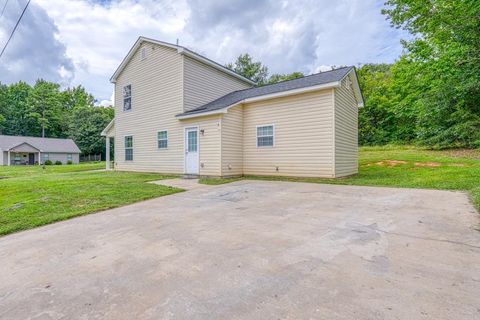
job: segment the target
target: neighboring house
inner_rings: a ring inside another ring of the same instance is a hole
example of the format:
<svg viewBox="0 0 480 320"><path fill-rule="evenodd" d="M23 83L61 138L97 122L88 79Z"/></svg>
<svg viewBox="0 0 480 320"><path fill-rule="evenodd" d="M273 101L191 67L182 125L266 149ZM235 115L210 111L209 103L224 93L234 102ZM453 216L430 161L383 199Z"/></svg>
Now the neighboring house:
<svg viewBox="0 0 480 320"><path fill-rule="evenodd" d="M108 151L111 137L115 139L115 169L210 176L267 175L312 177L339 177L355 174L358 170L357 124L358 108L364 105L354 66L320 73L289 81L258 87L250 80L206 58L180 46L140 37L111 78L115 86L115 118L102 133L107 139Z"/></svg>
<svg viewBox="0 0 480 320"><path fill-rule="evenodd" d="M72 139L67 139L47 138L0 135L0 165L26 165L43 164L47 159L53 162L60 161L65 165L69 160L76 165L79 161L80 150Z"/></svg>

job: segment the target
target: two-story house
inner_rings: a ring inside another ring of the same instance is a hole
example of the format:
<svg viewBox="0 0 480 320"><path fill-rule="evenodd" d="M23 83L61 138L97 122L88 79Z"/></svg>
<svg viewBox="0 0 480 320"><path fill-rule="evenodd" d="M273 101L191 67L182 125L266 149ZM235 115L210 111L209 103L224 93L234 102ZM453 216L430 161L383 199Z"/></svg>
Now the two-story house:
<svg viewBox="0 0 480 320"><path fill-rule="evenodd" d="M136 42L111 78L115 86L115 118L102 133L107 139L107 151L111 137L115 139L114 166L116 170L140 171L211 176L266 175L316 177L338 177L355 174L358 170L357 115L363 101L354 66L342 68L265 86L256 87L254 82L211 60L180 46L141 37Z"/></svg>

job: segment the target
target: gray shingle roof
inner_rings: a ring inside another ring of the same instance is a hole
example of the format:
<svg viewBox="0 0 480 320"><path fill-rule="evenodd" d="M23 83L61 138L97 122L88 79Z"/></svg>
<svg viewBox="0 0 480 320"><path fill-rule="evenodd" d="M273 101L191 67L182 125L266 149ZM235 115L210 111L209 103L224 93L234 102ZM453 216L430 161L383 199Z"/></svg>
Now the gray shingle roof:
<svg viewBox="0 0 480 320"><path fill-rule="evenodd" d="M80 153L81 151L72 139L45 138L33 137L16 136L12 136L0 135L0 150L7 151L13 147L17 146L24 143L28 143L30 145L43 152L60 153Z"/></svg>
<svg viewBox="0 0 480 320"><path fill-rule="evenodd" d="M292 80L285 81L273 84L236 91L230 93L204 105L176 116L184 116L204 113L222 109L246 99L281 92L325 84L342 80L354 67L346 67L324 72L323 72Z"/></svg>

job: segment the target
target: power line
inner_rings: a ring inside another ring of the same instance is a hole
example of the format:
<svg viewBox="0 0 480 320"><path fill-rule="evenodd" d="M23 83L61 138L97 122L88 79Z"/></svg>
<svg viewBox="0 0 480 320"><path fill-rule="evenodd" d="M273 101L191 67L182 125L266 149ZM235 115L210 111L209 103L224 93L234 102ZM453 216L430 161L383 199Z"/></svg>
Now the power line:
<svg viewBox="0 0 480 320"><path fill-rule="evenodd" d="M15 26L10 35L10 36L7 41L0 54L0 58L1 58L4 52L13 36L23 16L25 12L28 7L31 0L28 0L28 1L23 10L18 20L17 21Z"/></svg>
<svg viewBox="0 0 480 320"><path fill-rule="evenodd" d="M9 0L6 0L6 1L2 9L2 11L0 15L0 18L3 16L4 12Z"/></svg>

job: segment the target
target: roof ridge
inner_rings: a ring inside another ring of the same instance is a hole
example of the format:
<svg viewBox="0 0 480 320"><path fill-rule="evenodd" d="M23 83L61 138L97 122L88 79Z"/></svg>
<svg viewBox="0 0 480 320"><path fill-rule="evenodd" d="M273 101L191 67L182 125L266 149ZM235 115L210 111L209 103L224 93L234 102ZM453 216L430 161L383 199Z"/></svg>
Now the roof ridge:
<svg viewBox="0 0 480 320"><path fill-rule="evenodd" d="M262 88L283 83L300 79L308 78L309 77L327 73L343 69L345 69L349 68L350 69L355 67L353 66L346 66L344 67L343 67L331 70L319 72L300 77L299 78L284 80L278 82L267 84L260 86L254 86L249 88L233 91L227 94L228 95L233 93L238 92L246 91L258 88Z"/></svg>
<svg viewBox="0 0 480 320"><path fill-rule="evenodd" d="M352 66L347 66L343 67L326 71L322 71L320 72L314 73L297 78L293 79L284 80L277 82L260 86L258 87L253 87L255 88L259 88L268 86L273 85L279 84L280 83L284 83L289 81L293 81L299 79L301 79L309 77L327 73L343 69L352 68L354 67ZM243 89L246 90L248 89Z"/></svg>
<svg viewBox="0 0 480 320"><path fill-rule="evenodd" d="M45 139L49 139L66 140L74 140L71 138L66 138L48 137L40 137L30 136L12 135L0 135L0 137L11 137L28 138Z"/></svg>

